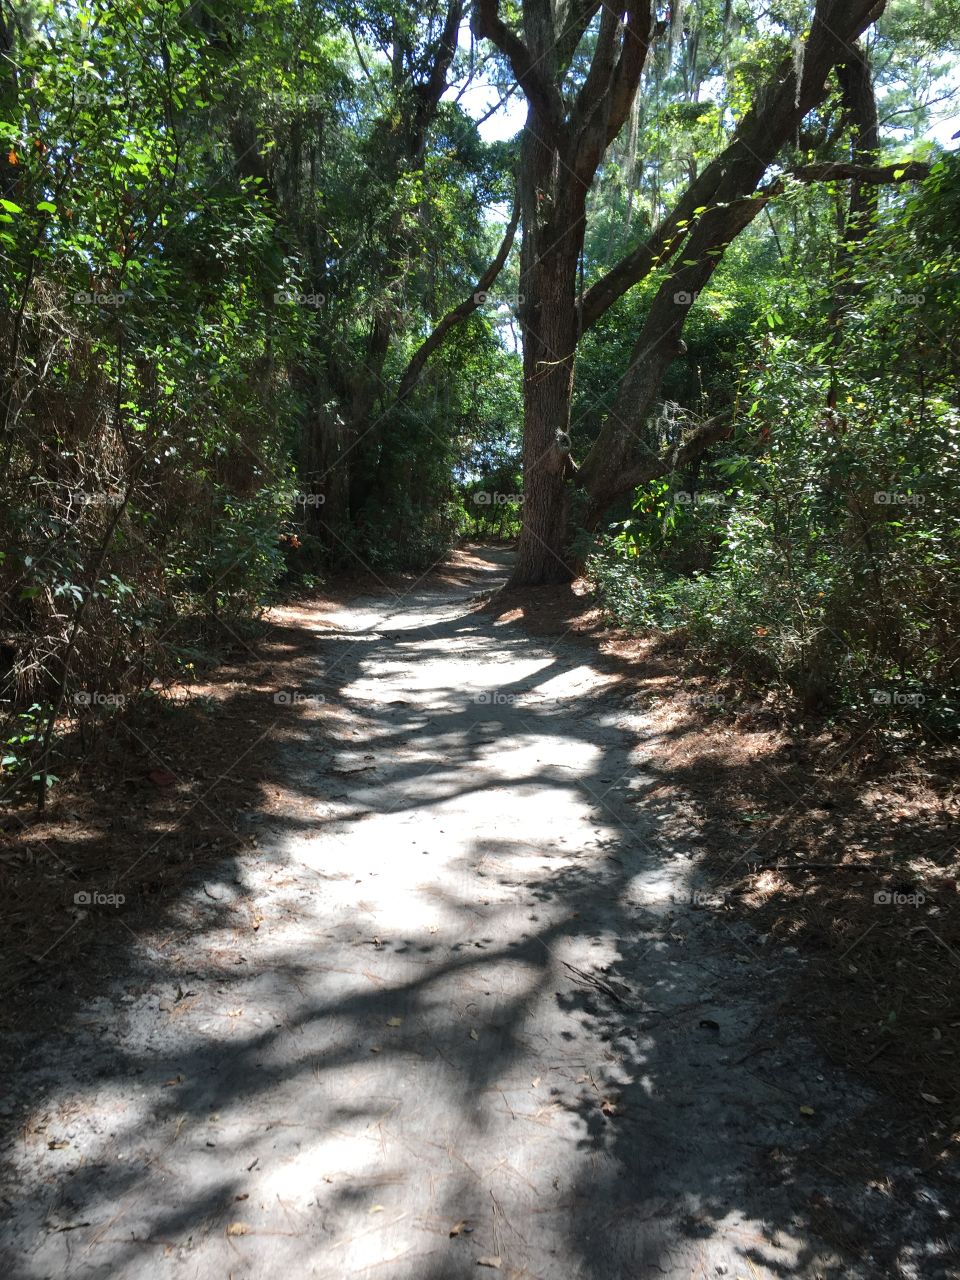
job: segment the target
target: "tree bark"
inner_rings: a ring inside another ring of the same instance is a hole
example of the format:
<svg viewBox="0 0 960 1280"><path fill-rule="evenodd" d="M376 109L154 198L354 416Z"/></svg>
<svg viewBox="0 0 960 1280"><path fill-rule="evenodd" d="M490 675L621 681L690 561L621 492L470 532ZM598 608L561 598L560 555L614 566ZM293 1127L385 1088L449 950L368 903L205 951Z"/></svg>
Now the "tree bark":
<svg viewBox="0 0 960 1280"><path fill-rule="evenodd" d="M476 0L474 33L488 37L506 55L529 106L522 142L518 192L522 214L521 274L524 399L524 512L513 583L527 585L568 581L575 570L566 546L571 517L569 434L575 349L578 341L577 273L584 240L587 193L610 142L618 135L631 109L649 46L651 25L650 0L631 0L620 9L588 0L564 13L562 31L550 0L523 0L523 39L500 18L498 0ZM581 36L599 9L601 15L593 57L585 79L569 108L560 88Z"/></svg>
<svg viewBox="0 0 960 1280"><path fill-rule="evenodd" d="M574 352L580 334L641 279L663 263L683 259L662 283L639 335L613 407L576 477L586 496L577 506L581 523L594 528L615 499L673 466L678 448L690 462L725 432L723 424L711 424L664 455L646 425L670 363L680 353L683 325L697 294L709 281L727 246L753 219L780 186L761 189L761 181L808 113L828 95L830 70L844 63L849 78L857 74L854 42L883 9L883 0L818 0L801 58L786 58L756 98L727 147L688 187L671 213L648 240L577 300L575 272L584 237L586 196L607 147L616 136L634 101L651 35L650 7L631 6L622 25L608 6L602 12L593 59L575 104L566 110L562 90L567 65L550 56L552 28L545 0L524 0L522 39L500 19L497 0L476 0L475 32L492 40L509 59L530 107L522 154L520 187L523 213L522 288L524 292L524 521L512 586L567 579L577 567L570 550L573 498L569 477L574 468L564 451L570 419ZM854 182L871 181L867 166L856 166ZM813 173L799 171L800 180L813 180Z"/></svg>
<svg viewBox="0 0 960 1280"><path fill-rule="evenodd" d="M569 521L569 494L564 484L565 444L570 424L576 327L576 274L583 237L583 206L568 192L558 208L557 154L544 139L546 124L532 108L522 143L518 191L523 213L520 284L524 299L520 307L523 349L524 433L523 445L524 515L514 579L529 584L568 581L573 573L565 557L566 532Z"/></svg>

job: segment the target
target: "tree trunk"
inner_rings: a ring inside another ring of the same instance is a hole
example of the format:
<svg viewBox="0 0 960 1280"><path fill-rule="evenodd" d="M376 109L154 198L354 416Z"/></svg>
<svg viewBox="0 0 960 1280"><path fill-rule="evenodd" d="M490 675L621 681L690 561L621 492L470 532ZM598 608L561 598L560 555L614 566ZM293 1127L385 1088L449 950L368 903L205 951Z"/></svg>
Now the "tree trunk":
<svg viewBox="0 0 960 1280"><path fill-rule="evenodd" d="M532 111L523 142L518 190L523 216L520 287L524 300L519 309L522 323L524 398L524 434L523 457L524 490L523 521L511 586L568 582L576 573L566 553L571 493L567 482L574 353L576 342L576 297L577 269L583 238L585 189L560 193L558 153L542 141L545 130Z"/></svg>
<svg viewBox="0 0 960 1280"><path fill-rule="evenodd" d="M817 0L801 57L785 58L758 92L728 145L692 182L653 234L577 299L577 265L584 238L586 196L605 153L626 120L636 94L651 38L659 29L649 0L626 0L623 7L584 5L566 46L554 30L555 6L548 0L521 0L522 38L500 15L499 0L474 0L474 33L489 38L508 59L529 106L518 175L523 223L520 288L528 300L522 309L524 352L524 523L512 586L568 580L576 568L570 549L574 514L586 528L595 528L612 502L640 484L667 473L682 459L689 463L727 430L713 421L661 451L646 426L670 363L682 350L682 330L689 308L709 281L726 248L780 188L779 180L761 189L763 177L806 116L829 93L831 68L846 63L847 100L860 99L861 134L873 134L873 121L863 111L865 68L852 43L883 10L884 0ZM568 454L574 353L580 335L645 275L669 265L639 336L613 405L578 474ZM590 66L572 104L563 92L572 57L599 6L601 13ZM586 499L574 505L567 478L575 474Z"/></svg>
<svg viewBox="0 0 960 1280"><path fill-rule="evenodd" d="M563 446L570 426L575 328L574 292L577 261L567 262L567 255L557 253L530 267L531 291L539 303L524 326L524 444L523 455L524 493L523 523L513 581L514 586L569 581L573 572L564 554L569 521L570 491L565 479L568 451Z"/></svg>

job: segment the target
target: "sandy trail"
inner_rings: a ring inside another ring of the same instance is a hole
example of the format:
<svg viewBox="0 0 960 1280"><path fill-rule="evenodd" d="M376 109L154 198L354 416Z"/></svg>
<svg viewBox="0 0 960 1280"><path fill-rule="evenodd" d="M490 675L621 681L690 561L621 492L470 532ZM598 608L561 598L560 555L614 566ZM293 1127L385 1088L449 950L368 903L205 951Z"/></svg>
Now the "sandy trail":
<svg viewBox="0 0 960 1280"><path fill-rule="evenodd" d="M197 884L183 900L185 934L172 946L148 937L130 951L134 972L44 1044L31 1066L49 1118L43 1135L70 1145L20 1144L4 1234L13 1273L21 1277L381 1277L424 1280L491 1274L552 1278L868 1276L841 1264L803 1227L807 1189L791 1178L792 1153L811 1139L802 1105L838 1123L864 1104L862 1094L799 1039L773 1045L759 1063L753 1047L772 1031L794 956L762 947L700 884L694 845L664 833L644 808L645 762L658 751L656 723L632 711L580 643L537 641L470 609L471 590L427 586L400 600L364 598L330 619L339 629L318 643L316 688L343 738L324 742L306 712L303 749L286 748L285 767L314 817L292 834L252 814L257 843L232 876ZM503 570L504 555L489 551L491 588Z"/></svg>

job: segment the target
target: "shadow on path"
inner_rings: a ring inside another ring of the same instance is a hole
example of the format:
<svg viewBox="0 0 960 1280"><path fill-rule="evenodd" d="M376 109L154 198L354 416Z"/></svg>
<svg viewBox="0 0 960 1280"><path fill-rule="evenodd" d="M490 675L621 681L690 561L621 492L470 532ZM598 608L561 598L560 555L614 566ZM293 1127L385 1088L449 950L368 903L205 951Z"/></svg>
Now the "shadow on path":
<svg viewBox="0 0 960 1280"><path fill-rule="evenodd" d="M496 1270L506 1276L641 1280L648 1276L948 1276L945 1246L909 1206L890 1204L882 1187L847 1186L827 1168L811 1179L811 1156L830 1129L850 1122L871 1100L819 1056L781 1005L797 960L750 933L700 878L696 840L661 834L656 795L657 723L631 709L619 666L567 638L548 645L472 609L470 591L425 586L401 601L357 599L316 642L316 682L298 690L278 745L264 760L260 799L282 791L285 807L254 802L241 820L255 843L104 933L102 988L44 994L51 1024L12 1043L3 1239L8 1265L17 1276L386 1276L394 1280L449 1280ZM490 555L491 582L503 556Z"/></svg>

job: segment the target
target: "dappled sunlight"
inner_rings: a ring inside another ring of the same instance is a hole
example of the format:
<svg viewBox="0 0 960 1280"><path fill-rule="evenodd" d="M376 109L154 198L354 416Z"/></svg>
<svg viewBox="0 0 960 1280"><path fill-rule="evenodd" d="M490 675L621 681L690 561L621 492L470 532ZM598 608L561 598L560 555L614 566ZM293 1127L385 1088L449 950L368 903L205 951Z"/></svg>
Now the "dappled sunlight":
<svg viewBox="0 0 960 1280"><path fill-rule="evenodd" d="M833 1265L835 1247L813 1231L805 1206L814 1186L799 1164L810 1123L801 1104L839 1124L865 1104L858 1088L827 1068L808 1043L792 1043L781 1080L755 1072L751 1039L786 980L789 963L726 922L723 899L704 883L698 851L661 827L653 759L663 746L644 717L614 701L616 666L585 662L575 643L544 648L498 630L446 594L425 593L410 601L403 626L356 635L324 631L318 655L326 701L295 712L267 783L279 798L251 809L252 846L189 880L165 902L156 929L123 934L128 976L49 1038L40 1053L52 1063L21 1118L28 1141L16 1159L20 1219L38 1233L32 1276L88 1258L104 1277L134 1278L145 1254L200 1263L211 1275L283 1266L298 1275L359 1275L378 1268L395 1280L441 1280L473 1274L479 1258L497 1258L504 1274L607 1280L614 1275L812 1275ZM399 634L416 644L417 662L396 659ZM46 1176L54 1169L67 1189L53 1204ZM534 689L549 696L543 707L519 695Z"/></svg>

